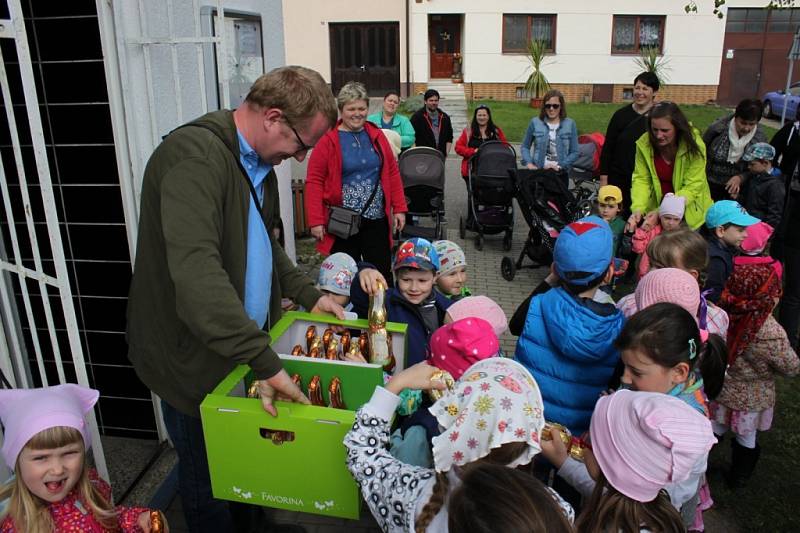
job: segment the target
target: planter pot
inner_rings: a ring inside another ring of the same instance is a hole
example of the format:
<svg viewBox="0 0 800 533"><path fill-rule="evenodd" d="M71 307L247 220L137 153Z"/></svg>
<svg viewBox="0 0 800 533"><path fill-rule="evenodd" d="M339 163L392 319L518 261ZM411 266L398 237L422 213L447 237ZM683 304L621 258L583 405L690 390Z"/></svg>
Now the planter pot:
<svg viewBox="0 0 800 533"><path fill-rule="evenodd" d="M461 77L452 77L451 80L452 83L463 83L463 78Z"/></svg>
<svg viewBox="0 0 800 533"><path fill-rule="evenodd" d="M529 103L530 107L533 108L537 108L535 109L541 108L543 102L543 98L535 98L531 97Z"/></svg>

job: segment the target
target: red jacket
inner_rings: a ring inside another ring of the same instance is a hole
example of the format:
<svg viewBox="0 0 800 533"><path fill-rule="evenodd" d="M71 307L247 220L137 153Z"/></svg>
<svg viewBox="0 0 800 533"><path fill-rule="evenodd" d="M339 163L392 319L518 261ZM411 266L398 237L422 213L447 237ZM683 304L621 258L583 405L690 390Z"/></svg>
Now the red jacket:
<svg viewBox="0 0 800 533"><path fill-rule="evenodd" d="M468 147L469 140L471 133L471 127L467 127L462 132L455 145L455 152L463 157L461 169L462 177L466 178L470 172L468 167L470 158L474 155L477 150L477 148ZM500 127L495 126L498 139L506 144L507 141Z"/></svg>
<svg viewBox="0 0 800 533"><path fill-rule="evenodd" d="M312 227L320 225L327 226L329 206L342 206L342 155L338 132L339 119L336 126L322 137L314 148L308 161L305 191L305 208L308 226ZM392 226L391 218L393 213L404 213L408 211L404 194L402 181L396 159L386 138L379 128L371 123L365 122L365 128L382 161L380 176L383 191L386 217L389 221L389 242L391 248L392 240L391 232ZM333 245L335 237L326 233L322 241L317 243L317 251L328 256Z"/></svg>

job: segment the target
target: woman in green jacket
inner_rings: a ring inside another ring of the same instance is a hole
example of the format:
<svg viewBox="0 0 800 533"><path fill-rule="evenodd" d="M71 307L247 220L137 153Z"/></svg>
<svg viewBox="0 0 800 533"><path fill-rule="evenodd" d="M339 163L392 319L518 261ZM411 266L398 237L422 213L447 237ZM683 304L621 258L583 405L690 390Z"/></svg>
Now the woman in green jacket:
<svg viewBox="0 0 800 533"><path fill-rule="evenodd" d="M663 196L669 192L686 198L685 221L694 230L704 224L706 212L713 202L711 198L705 171L706 165L706 149L699 132L692 127L677 105L671 102L663 102L653 106L648 119L648 131L636 141L635 165L632 177L631 202L631 215L628 221L627 231L633 231L646 214L658 209Z"/></svg>
<svg viewBox="0 0 800 533"><path fill-rule="evenodd" d="M366 119L382 129L390 129L398 133L401 138L401 150L405 150L414 145L415 139L415 131L408 118L402 115L397 113L400 100L398 93L394 91L390 91L385 96L383 102L383 111L369 115Z"/></svg>

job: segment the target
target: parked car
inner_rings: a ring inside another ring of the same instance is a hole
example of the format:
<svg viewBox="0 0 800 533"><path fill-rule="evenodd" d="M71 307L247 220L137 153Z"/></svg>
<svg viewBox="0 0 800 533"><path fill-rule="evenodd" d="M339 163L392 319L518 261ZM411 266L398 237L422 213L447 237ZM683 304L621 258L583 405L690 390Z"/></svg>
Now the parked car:
<svg viewBox="0 0 800 533"><path fill-rule="evenodd" d="M794 119L800 98L800 81L791 85L789 89L789 95L787 99L784 93L784 90L772 91L763 95L762 100L764 104L764 108L763 112L764 116L768 118L774 116L782 116L785 100L787 105L786 114L787 118Z"/></svg>

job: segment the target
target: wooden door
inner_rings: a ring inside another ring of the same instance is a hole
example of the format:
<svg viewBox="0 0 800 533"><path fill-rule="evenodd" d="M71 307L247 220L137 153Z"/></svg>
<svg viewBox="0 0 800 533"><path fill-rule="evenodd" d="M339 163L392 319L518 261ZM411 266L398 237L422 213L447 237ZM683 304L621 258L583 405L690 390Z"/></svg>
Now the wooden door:
<svg viewBox="0 0 800 533"><path fill-rule="evenodd" d="M399 23L394 22L386 23L329 23L332 88L335 95L344 84L350 81L358 81L364 83L370 96L382 96L389 90L398 90L400 86L399 68L400 64L399 51Z"/></svg>
<svg viewBox="0 0 800 533"><path fill-rule="evenodd" d="M730 61L727 76L721 78L720 85L726 84L725 90L720 90L720 103L728 105L735 105L744 98L759 98L759 84L763 50L757 49L734 49L734 57Z"/></svg>
<svg viewBox="0 0 800 533"><path fill-rule="evenodd" d="M460 15L430 15L429 20L430 71L430 78L449 78L453 72L453 54L460 51Z"/></svg>

